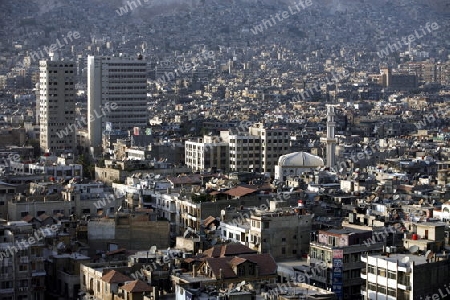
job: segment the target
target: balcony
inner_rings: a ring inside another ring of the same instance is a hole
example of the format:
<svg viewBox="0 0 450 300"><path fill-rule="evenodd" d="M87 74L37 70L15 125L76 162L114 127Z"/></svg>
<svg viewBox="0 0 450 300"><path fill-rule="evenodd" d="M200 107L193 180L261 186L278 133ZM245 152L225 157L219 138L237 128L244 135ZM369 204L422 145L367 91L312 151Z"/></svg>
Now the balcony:
<svg viewBox="0 0 450 300"><path fill-rule="evenodd" d="M361 272L361 277L363 280L367 280L367 273L366 269L362 269Z"/></svg>
<svg viewBox="0 0 450 300"><path fill-rule="evenodd" d="M44 276L46 275L46 271L44 270L34 270L33 269L32 274L33 277L38 276Z"/></svg>
<svg viewBox="0 0 450 300"><path fill-rule="evenodd" d="M0 294L10 294L14 293L14 289L12 288L6 288L4 289L0 289Z"/></svg>
<svg viewBox="0 0 450 300"><path fill-rule="evenodd" d="M397 285L399 289L410 291L411 289L410 283L404 282L397 282L399 283Z"/></svg>

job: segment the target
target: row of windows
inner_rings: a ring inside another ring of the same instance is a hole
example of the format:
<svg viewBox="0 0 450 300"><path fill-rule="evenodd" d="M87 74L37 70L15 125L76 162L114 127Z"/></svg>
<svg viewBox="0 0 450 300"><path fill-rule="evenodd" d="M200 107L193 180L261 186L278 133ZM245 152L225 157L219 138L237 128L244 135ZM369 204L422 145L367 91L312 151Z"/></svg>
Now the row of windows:
<svg viewBox="0 0 450 300"><path fill-rule="evenodd" d="M386 294L390 296L396 296L396 290L393 288L387 288L387 291L385 286L379 285L369 282L368 283L368 290L375 291L382 294Z"/></svg>
<svg viewBox="0 0 450 300"><path fill-rule="evenodd" d="M65 214L65 210L63 209L54 209L53 211L53 215L57 214L58 213ZM29 212L28 211L22 211L21 213L21 217L27 217L25 216L29 215ZM38 211L36 215L36 217L38 217L43 214L44 214L48 213L44 210L45 211Z"/></svg>
<svg viewBox="0 0 450 300"><path fill-rule="evenodd" d="M239 144L244 143L259 143L260 141L260 139L237 139L237 141ZM230 139L230 143L236 143L236 139Z"/></svg>
<svg viewBox="0 0 450 300"><path fill-rule="evenodd" d="M146 75L124 75L121 74L117 75L109 75L108 78L146 78Z"/></svg>
<svg viewBox="0 0 450 300"><path fill-rule="evenodd" d="M145 72L146 74L146 69L108 69L109 72L113 72L128 73L137 72L141 73Z"/></svg>
<svg viewBox="0 0 450 300"><path fill-rule="evenodd" d="M289 132L285 131L287 132L266 132L266 135L265 132L262 132L262 135L271 136L288 136L289 134Z"/></svg>
<svg viewBox="0 0 450 300"><path fill-rule="evenodd" d="M145 64L143 63L107 63L108 66L114 66L121 67L130 66L145 67L146 69L146 62Z"/></svg>
<svg viewBox="0 0 450 300"><path fill-rule="evenodd" d="M58 73L58 71L56 70L48 70L48 73ZM72 70L65 70L65 73L74 73L74 71ZM46 71L42 72L40 73L46 73L44 72ZM73 65L70 66L73 67Z"/></svg>
<svg viewBox="0 0 450 300"><path fill-rule="evenodd" d="M48 82L49 87L51 85L58 85L58 82ZM65 82L65 85L72 85L75 83L71 82Z"/></svg>
<svg viewBox="0 0 450 300"><path fill-rule="evenodd" d="M120 86L118 87L108 87L109 90L141 90L146 88L142 86Z"/></svg>

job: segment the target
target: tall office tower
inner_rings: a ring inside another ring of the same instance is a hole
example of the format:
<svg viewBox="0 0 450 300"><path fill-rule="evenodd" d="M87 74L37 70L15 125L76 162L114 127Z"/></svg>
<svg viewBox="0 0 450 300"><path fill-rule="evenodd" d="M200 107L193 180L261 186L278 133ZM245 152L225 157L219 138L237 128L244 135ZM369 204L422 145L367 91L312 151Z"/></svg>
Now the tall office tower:
<svg viewBox="0 0 450 300"><path fill-rule="evenodd" d="M40 78L39 83L40 93L39 97L40 131L40 147L42 152L49 151L57 156L62 153L73 152L75 147L75 136L76 126L74 122L75 98L74 82L75 68L73 62L63 61L40 61Z"/></svg>
<svg viewBox="0 0 450 300"><path fill-rule="evenodd" d="M96 149L100 148L102 141L102 135L104 131L119 130L129 130L135 127L145 127L148 123L148 117L146 101L147 88L146 61L139 58L88 56L88 130L90 147Z"/></svg>

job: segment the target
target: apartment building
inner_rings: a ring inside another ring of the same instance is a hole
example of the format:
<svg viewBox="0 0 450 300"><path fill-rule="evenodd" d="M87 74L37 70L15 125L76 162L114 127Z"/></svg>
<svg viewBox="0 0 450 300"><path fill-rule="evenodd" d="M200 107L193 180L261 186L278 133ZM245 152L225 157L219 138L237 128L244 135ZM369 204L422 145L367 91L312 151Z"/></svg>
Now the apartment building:
<svg viewBox="0 0 450 300"><path fill-rule="evenodd" d="M39 97L40 133L40 143L41 153L50 152L58 155L65 152L73 152L75 145L75 136L77 128L75 122L75 93L74 89L75 73L75 66L73 62L63 61L41 61L39 65L40 73L40 81L39 85L40 91Z"/></svg>
<svg viewBox="0 0 450 300"><path fill-rule="evenodd" d="M229 131L221 131L220 134L221 139L229 144L229 170L236 172L259 172L261 163L261 140L259 136L255 136L248 134L240 133L230 129Z"/></svg>
<svg viewBox="0 0 450 300"><path fill-rule="evenodd" d="M228 221L221 222L220 227L220 236L222 240L237 242L256 250L260 253L269 253L273 256L275 260L289 258L298 258L309 251L310 232L312 227L312 216L297 208L293 209L288 207L276 207L278 203L274 201L270 201L270 210L262 210L246 211L242 214L238 214L233 218L228 218Z"/></svg>
<svg viewBox="0 0 450 300"><path fill-rule="evenodd" d="M32 227L32 224L22 221L9 222L0 226L0 263L0 299L5 300L25 299L38 300L45 300L45 279L46 273L44 267L44 256L45 246L42 235L37 233Z"/></svg>
<svg viewBox="0 0 450 300"><path fill-rule="evenodd" d="M431 299L441 299L439 296L443 298L449 294L445 291L450 273L450 267L448 259L448 254L440 253L436 254L430 251L421 256L416 253L408 253L404 254L396 253L389 253L384 255L376 254L370 254L361 256L361 261L366 265L361 271L361 278L367 282L362 287L362 293L364 299L379 300L377 299L390 300Z"/></svg>
<svg viewBox="0 0 450 300"><path fill-rule="evenodd" d="M205 136L194 141L186 141L185 146L185 162L187 166L191 168L194 172L197 171L214 170L219 169L224 171L228 170L229 162L229 147L228 143L220 141L216 136Z"/></svg>
<svg viewBox="0 0 450 300"><path fill-rule="evenodd" d="M269 174L274 174L275 168L278 162L279 157L285 154L289 153L290 147L290 141L289 130L285 128L281 127L269 127L262 123L255 123L254 125L249 127L249 134L252 136L259 136L261 143L261 158L260 171Z"/></svg>
<svg viewBox="0 0 450 300"><path fill-rule="evenodd" d="M360 275L361 271L365 266L361 261L361 256L367 252L381 252L383 249L383 242L374 242L370 244L364 244L365 241L372 240L372 232L367 230L350 229L346 228L342 229L332 229L325 231L319 230L314 242L310 242L310 254L308 259L312 268L315 268L316 272L310 277L311 284L316 285L325 289L329 288L336 293L338 299L361 299L361 288L365 283ZM317 266L326 266L326 268L317 268Z"/></svg>

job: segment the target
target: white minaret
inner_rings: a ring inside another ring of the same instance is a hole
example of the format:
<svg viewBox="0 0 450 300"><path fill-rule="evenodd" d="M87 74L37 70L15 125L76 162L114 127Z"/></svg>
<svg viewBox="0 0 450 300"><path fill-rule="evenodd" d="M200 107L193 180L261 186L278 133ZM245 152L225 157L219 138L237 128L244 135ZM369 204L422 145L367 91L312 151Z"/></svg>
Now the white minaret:
<svg viewBox="0 0 450 300"><path fill-rule="evenodd" d="M326 141L327 145L327 149L326 153L327 157L326 161L327 165L330 169L334 167L335 165L335 147L336 143L335 134L335 115L334 106L332 105L327 105L327 136Z"/></svg>

